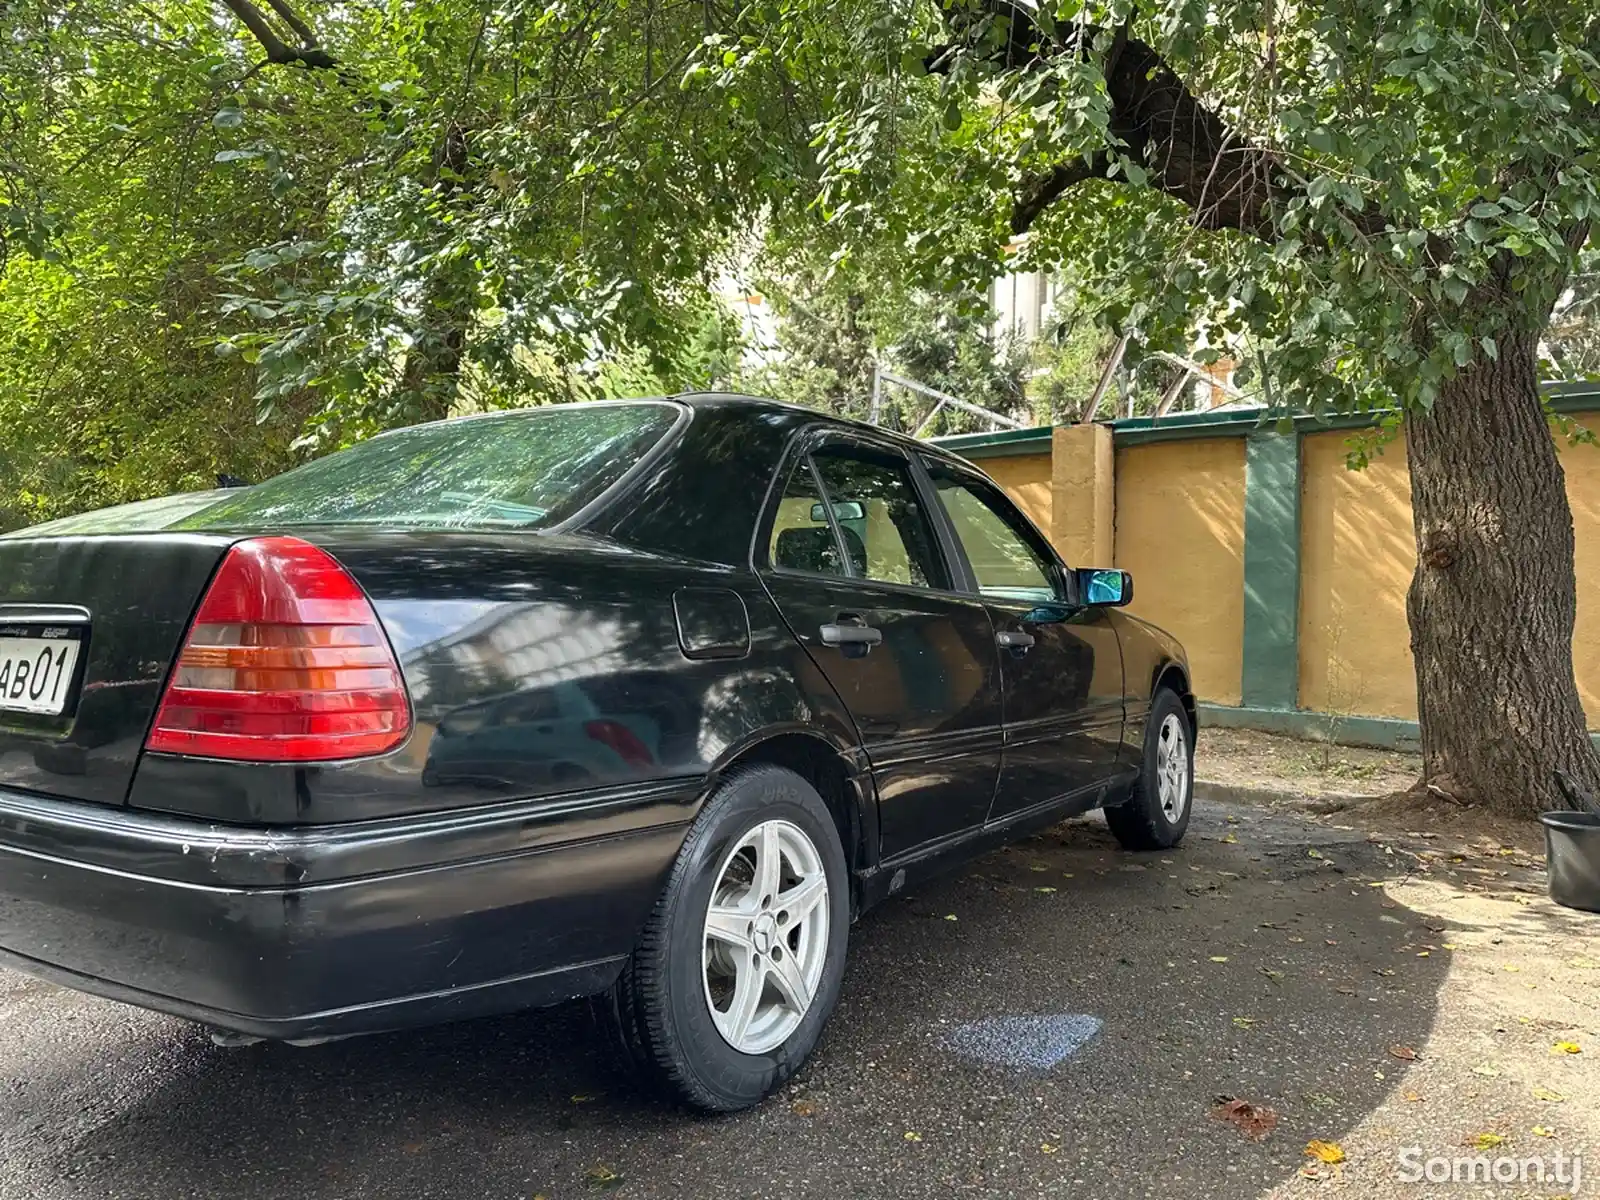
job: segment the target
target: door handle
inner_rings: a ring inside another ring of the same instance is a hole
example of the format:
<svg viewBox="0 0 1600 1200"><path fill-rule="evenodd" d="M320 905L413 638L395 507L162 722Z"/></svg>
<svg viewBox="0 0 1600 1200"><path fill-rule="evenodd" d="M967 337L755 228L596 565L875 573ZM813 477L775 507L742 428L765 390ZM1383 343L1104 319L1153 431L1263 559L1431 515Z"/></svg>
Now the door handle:
<svg viewBox="0 0 1600 1200"><path fill-rule="evenodd" d="M1025 651L1033 646L1036 640L1032 634L1018 630L1002 630L996 632L996 642L1000 647L1020 651Z"/></svg>
<svg viewBox="0 0 1600 1200"><path fill-rule="evenodd" d="M825 645L836 646L858 646L869 647L879 644L883 641L883 634L881 630L859 622L859 618L854 622L828 623L820 627L821 639Z"/></svg>

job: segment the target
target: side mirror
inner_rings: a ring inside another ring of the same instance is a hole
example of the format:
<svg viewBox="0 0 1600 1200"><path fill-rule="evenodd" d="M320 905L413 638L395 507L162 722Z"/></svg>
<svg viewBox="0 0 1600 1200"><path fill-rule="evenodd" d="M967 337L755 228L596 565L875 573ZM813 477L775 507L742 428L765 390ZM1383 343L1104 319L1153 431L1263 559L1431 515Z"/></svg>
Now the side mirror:
<svg viewBox="0 0 1600 1200"><path fill-rule="evenodd" d="M1123 570L1083 568L1074 571L1077 594L1083 604L1093 606L1124 606L1131 602L1133 595L1133 583L1131 574Z"/></svg>
<svg viewBox="0 0 1600 1200"><path fill-rule="evenodd" d="M863 505L855 501L841 501L833 505L835 515L839 521L852 521L864 519L865 513ZM827 510L825 505L819 502L812 505L810 512L812 523L823 524L827 523Z"/></svg>

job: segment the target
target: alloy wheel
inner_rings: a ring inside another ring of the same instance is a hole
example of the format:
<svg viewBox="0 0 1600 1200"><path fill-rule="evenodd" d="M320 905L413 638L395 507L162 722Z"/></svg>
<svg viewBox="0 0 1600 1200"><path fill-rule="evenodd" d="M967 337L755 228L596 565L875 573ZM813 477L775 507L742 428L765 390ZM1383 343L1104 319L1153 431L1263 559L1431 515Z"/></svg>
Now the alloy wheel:
<svg viewBox="0 0 1600 1200"><path fill-rule="evenodd" d="M1156 767L1160 808L1167 820L1172 823L1179 821L1187 807L1189 796L1189 764L1186 732L1182 721L1176 713L1169 713L1160 726L1156 751Z"/></svg>
<svg viewBox="0 0 1600 1200"><path fill-rule="evenodd" d="M703 970L705 996L719 1034L734 1050L751 1055L769 1052L789 1038L809 1010L823 972L829 941L828 883L821 856L807 833L788 821L774 820L758 824L741 837L719 864L704 927Z"/></svg>

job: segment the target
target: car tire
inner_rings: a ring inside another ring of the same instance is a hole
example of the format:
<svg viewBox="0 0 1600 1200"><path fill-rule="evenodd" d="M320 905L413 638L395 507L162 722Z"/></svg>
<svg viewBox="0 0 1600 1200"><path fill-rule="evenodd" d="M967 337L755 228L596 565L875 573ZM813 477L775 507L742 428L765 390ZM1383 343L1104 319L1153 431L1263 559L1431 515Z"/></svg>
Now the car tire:
<svg viewBox="0 0 1600 1200"><path fill-rule="evenodd" d="M838 999L847 949L850 911L848 870L834 819L814 787L798 774L780 767L763 764L735 769L712 792L687 837L636 948L612 990L595 1003L627 1065L695 1109L727 1113L754 1106L790 1078L811 1054Z"/></svg>
<svg viewBox="0 0 1600 1200"><path fill-rule="evenodd" d="M1114 836L1125 849L1140 851L1164 850L1179 844L1186 831L1193 805L1193 726L1180 697L1165 687L1156 690L1146 722L1142 767L1130 797L1125 803L1105 809L1106 820Z"/></svg>

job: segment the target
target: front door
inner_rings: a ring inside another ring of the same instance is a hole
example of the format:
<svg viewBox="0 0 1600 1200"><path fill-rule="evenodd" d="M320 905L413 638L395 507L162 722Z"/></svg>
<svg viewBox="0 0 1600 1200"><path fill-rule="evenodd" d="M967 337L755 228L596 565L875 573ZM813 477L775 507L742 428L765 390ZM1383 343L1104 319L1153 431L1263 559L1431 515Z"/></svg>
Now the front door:
<svg viewBox="0 0 1600 1200"><path fill-rule="evenodd" d="M1000 664L989 614L980 599L952 589L952 572L905 455L890 444L830 434L793 459L768 527L762 579L787 622L855 719L877 787L881 833L880 856L885 860L983 825L994 794L1002 747Z"/></svg>
<svg viewBox="0 0 1600 1200"><path fill-rule="evenodd" d="M1105 609L1067 603L1063 568L1041 535L998 488L981 475L932 458L926 467L993 621L1000 650L1004 692L1005 747L1001 778L989 820L998 820L1076 793L1087 798L1116 774L1123 721L1123 670L1119 640Z"/></svg>

